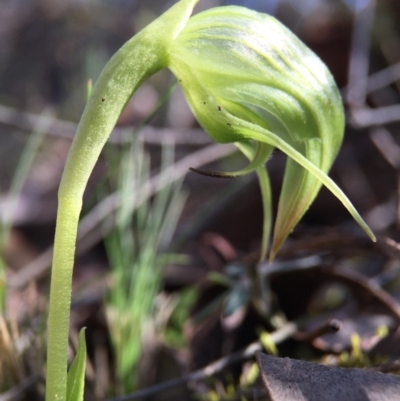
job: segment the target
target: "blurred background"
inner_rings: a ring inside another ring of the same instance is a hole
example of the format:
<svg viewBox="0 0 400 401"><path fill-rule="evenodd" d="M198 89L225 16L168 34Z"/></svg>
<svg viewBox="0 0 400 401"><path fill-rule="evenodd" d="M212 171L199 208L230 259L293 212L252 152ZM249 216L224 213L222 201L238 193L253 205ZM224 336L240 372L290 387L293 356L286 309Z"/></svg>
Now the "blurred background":
<svg viewBox="0 0 400 401"><path fill-rule="evenodd" d="M347 118L345 140L331 174L378 236L377 246L368 241L341 204L324 188L289 240L272 268L258 262L261 236L262 208L257 180L254 174L233 180L214 179L189 172L189 167L232 172L246 163L232 146L215 145L199 127L168 70L156 74L141 87L123 113L91 177L84 202L75 266L71 331L71 357L74 353L78 330L86 325L90 360L87 375L87 400L111 399L176 377L184 378L168 391L155 390L150 399L264 399L263 390L247 377L254 364L239 357L235 364L212 374L211 379L194 381L185 375L259 340L261 333L277 330L288 320L311 315L314 326L325 304L339 308L351 299L360 307L359 298L335 277L297 276L299 265L285 262L313 256L317 258L305 265L310 270L332 262L355 270L367 277L390 277L390 284L398 278L400 160L400 4L399 0L201 0L195 12L221 5L239 5L276 16L322 58L332 72L343 96ZM89 80L95 82L106 62L128 39L171 6L176 1L136 0L0 0L0 198L1 250L0 400L43 399L47 302L51 256L57 206L57 191L69 147L86 101ZM350 349L350 333L325 341L324 347L293 339L279 350L280 354L301 358ZM282 180L286 156L277 151L268 162L276 205ZM379 326L395 327L392 320L377 319L367 328L359 326L359 336L369 339ZM354 325L359 312L345 318Z"/></svg>

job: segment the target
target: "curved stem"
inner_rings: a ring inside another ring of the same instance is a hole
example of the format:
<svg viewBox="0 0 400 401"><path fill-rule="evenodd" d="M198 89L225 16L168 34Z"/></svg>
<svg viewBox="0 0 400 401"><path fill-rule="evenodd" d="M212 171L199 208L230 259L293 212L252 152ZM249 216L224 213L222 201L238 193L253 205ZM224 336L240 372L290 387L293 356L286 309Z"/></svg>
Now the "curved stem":
<svg viewBox="0 0 400 401"><path fill-rule="evenodd" d="M68 337L72 274L78 224L82 203L82 197L89 177L104 145L126 104L144 80L166 66L168 62L167 47L184 26L198 0L182 0L165 13L124 45L108 63L97 81L79 124L65 167L58 194L59 203L58 208L50 293L50 301L48 321L48 341L46 401L66 401Z"/></svg>

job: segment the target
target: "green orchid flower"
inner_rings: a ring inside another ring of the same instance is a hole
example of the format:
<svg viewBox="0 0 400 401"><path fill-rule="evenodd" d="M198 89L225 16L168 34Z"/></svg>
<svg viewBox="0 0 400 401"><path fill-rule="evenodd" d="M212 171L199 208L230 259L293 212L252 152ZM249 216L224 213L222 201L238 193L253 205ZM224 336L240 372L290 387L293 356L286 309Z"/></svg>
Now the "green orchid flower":
<svg viewBox="0 0 400 401"><path fill-rule="evenodd" d="M287 163L274 232L270 258L274 257L286 238L315 198L322 184L331 190L341 201L355 219L374 241L374 235L345 195L327 175L340 147L343 135L344 115L338 90L326 66L300 41L274 18L239 7L218 7L189 18L198 0L182 0L126 43L107 64L93 89L80 122L67 160L58 195L59 200L50 292L46 401L79 401L83 399L85 347L82 338L76 362L67 374L68 331L72 273L78 224L84 190L97 159L121 112L143 81L167 66L176 76L197 119L214 141L222 143L234 142L250 161L247 167L237 172L217 174L236 177L254 171L258 174L265 210L262 247L262 259L266 255L272 223L270 184L265 164L273 149L278 148L289 157Z"/></svg>
<svg viewBox="0 0 400 401"><path fill-rule="evenodd" d="M374 235L343 193L326 174L331 167L341 145L344 131L344 112L339 92L331 74L321 60L292 33L273 17L240 7L231 6L212 9L192 17L169 48L169 67L178 78L195 116L214 141L223 143L236 142L243 151L243 144L254 148L252 160L245 170L221 175L230 176L241 175L257 170L260 178L265 211L262 258L266 253L271 223L271 208L269 182L266 172L260 177L260 172L275 146L289 156L286 167L279 203L270 258L273 259L283 243L315 198L322 184L326 185L342 202L362 228L374 239Z"/></svg>

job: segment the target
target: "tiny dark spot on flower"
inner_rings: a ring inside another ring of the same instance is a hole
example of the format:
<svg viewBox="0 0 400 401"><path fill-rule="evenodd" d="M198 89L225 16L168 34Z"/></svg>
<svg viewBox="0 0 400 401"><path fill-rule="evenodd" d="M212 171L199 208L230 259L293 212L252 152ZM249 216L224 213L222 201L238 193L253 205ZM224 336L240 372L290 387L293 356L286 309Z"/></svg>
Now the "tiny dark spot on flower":
<svg viewBox="0 0 400 401"><path fill-rule="evenodd" d="M232 125L228 122L227 125L230 126Z"/></svg>
<svg viewBox="0 0 400 401"><path fill-rule="evenodd" d="M206 105L206 102L204 100L203 104Z"/></svg>
<svg viewBox="0 0 400 401"><path fill-rule="evenodd" d="M221 111L221 106L218 106L218 110Z"/></svg>
<svg viewBox="0 0 400 401"><path fill-rule="evenodd" d="M103 102L107 99L104 97L100 100Z"/></svg>
<svg viewBox="0 0 400 401"><path fill-rule="evenodd" d="M180 80L179 78L179 82L182 82L181 78Z"/></svg>

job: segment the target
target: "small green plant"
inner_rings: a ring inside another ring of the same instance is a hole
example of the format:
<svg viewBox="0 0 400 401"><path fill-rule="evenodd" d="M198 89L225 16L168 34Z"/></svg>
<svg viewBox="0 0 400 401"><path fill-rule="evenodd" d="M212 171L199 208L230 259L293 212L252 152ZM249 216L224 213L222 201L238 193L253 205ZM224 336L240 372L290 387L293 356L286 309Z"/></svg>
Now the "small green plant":
<svg viewBox="0 0 400 401"><path fill-rule="evenodd" d="M180 182L176 183L156 192L153 201L143 201L142 196L150 177L150 160L140 141L132 141L132 146L119 152L120 170L118 186L121 205L116 214L116 228L106 237L106 242L112 273L112 282L108 296L105 302L105 308L115 356L115 373L118 385L118 394L132 392L137 384L136 367L143 348L143 331L146 324L151 324L151 317L155 315L153 310L154 300L160 288L162 276L162 268L167 260L172 261L175 255L165 253L174 232L185 198L180 189ZM173 148L165 144L163 148L163 160L161 168L169 167L173 159ZM132 213L132 203L138 208Z"/></svg>
<svg viewBox="0 0 400 401"><path fill-rule="evenodd" d="M289 156L287 164L274 232L270 258L274 257L286 238L310 205L323 184L335 194L373 240L374 235L345 195L327 175L342 142L344 121L344 115L339 93L331 75L320 59L274 18L239 7L222 7L209 10L190 18L193 8L198 0L181 0L161 16L126 43L109 61L95 85L82 117L68 157L58 193L59 204L58 209L51 282L48 327L48 350L46 401L83 400L84 362L84 345L80 346L77 358L67 377L67 352L71 283L77 230L83 195L88 179L102 149L124 107L145 79L167 66L175 74L183 89L189 104L201 125L216 142L235 143L250 161L248 167L238 172L223 175L234 176L256 171L259 176L265 209L262 256L266 256L271 224L271 211L270 189L265 163L275 146Z"/></svg>

